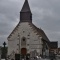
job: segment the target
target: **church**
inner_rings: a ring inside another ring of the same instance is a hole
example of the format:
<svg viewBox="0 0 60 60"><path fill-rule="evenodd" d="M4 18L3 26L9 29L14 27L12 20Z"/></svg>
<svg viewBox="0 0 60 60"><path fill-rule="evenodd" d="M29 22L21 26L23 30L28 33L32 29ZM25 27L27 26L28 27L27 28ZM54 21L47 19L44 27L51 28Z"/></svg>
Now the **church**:
<svg viewBox="0 0 60 60"><path fill-rule="evenodd" d="M25 1L22 8L20 12L20 20L16 27L14 29L8 37L7 40L8 38L8 58L9 56L8 60L18 60L14 58L18 55L19 57L19 54L22 58L27 56L32 57L34 57L38 55L38 56L41 55L46 55L47 54L48 56L47 52L49 51L49 47L48 43L50 42L48 38L43 30L35 26L32 21L32 13L30 9L30 7L28 1L29 0L25 0Z"/></svg>

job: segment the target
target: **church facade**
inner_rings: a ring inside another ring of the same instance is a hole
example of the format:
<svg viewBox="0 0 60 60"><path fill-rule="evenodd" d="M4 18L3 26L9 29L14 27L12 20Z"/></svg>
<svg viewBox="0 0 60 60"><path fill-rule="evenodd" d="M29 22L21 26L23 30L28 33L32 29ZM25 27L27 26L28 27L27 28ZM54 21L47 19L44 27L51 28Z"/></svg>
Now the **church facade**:
<svg viewBox="0 0 60 60"><path fill-rule="evenodd" d="M8 37L7 40L8 38L8 54L9 58L7 59L11 60L14 59L15 60L15 54L17 54L24 55L24 56L28 54L29 56L33 56L34 57L36 55L37 56L38 55L42 55L46 54L46 50L47 52L49 47L48 44L48 42L50 42L46 35L42 29L40 29L33 24L32 21L32 15L29 5L28 0L25 0L24 4L20 12L20 20L18 24L11 33ZM34 53L33 54L33 52L34 52ZM36 54L35 54L35 53L36 53Z"/></svg>

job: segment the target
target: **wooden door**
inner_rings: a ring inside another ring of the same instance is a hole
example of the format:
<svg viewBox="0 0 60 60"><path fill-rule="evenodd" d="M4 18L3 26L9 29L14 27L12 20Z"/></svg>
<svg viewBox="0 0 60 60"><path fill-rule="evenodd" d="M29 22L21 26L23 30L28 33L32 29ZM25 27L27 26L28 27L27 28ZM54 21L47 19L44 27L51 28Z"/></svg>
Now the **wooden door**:
<svg viewBox="0 0 60 60"><path fill-rule="evenodd" d="M24 55L26 55L27 51L27 49L26 48L22 48L21 50L21 54Z"/></svg>

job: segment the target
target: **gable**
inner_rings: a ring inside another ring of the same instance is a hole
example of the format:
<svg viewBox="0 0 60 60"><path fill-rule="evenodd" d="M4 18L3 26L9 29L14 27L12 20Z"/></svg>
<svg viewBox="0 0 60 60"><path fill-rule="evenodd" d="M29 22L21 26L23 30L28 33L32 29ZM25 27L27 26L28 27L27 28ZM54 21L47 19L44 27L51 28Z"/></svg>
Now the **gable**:
<svg viewBox="0 0 60 60"><path fill-rule="evenodd" d="M34 32L35 33L37 33L35 34L41 36L44 40L49 41L48 37L46 35L42 29L37 28L34 24L27 22L31 28ZM18 24L11 33L8 37L9 38L16 32L22 23L18 23ZM26 27L21 27L24 28ZM25 21L24 23L26 23ZM26 28L26 30L27 30L27 29Z"/></svg>

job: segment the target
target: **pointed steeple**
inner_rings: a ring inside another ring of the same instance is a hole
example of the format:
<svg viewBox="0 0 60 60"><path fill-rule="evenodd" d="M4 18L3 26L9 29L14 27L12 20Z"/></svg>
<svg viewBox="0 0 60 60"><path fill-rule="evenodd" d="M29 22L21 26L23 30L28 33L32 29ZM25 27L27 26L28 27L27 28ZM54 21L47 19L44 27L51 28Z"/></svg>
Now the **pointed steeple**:
<svg viewBox="0 0 60 60"><path fill-rule="evenodd" d="M24 4L22 8L21 12L31 12L28 1L29 0L25 0Z"/></svg>
<svg viewBox="0 0 60 60"><path fill-rule="evenodd" d="M24 4L20 12L20 22L32 22L32 15L29 5L28 0L25 0Z"/></svg>

